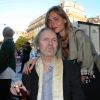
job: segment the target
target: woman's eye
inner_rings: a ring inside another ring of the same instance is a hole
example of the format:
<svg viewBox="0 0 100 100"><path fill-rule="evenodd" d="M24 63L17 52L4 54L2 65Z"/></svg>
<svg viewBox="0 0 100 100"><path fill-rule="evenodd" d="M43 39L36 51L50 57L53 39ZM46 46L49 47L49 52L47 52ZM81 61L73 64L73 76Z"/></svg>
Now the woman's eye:
<svg viewBox="0 0 100 100"><path fill-rule="evenodd" d="M54 18L55 21L58 21L60 19L58 18Z"/></svg>

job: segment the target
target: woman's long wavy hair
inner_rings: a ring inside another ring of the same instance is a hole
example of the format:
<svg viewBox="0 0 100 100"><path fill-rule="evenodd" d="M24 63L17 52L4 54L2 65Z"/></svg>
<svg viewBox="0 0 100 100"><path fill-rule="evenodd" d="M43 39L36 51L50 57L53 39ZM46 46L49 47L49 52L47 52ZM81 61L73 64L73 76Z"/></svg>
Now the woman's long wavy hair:
<svg viewBox="0 0 100 100"><path fill-rule="evenodd" d="M73 32L73 26L68 17L67 14L65 12L62 8L61 6L54 6L48 10L48 12L46 13L45 23L46 27L49 27L49 25L48 25L48 17L49 17L49 15L52 11L55 12L58 15L63 18L63 19L66 20L66 23L65 23L65 32L67 37L70 32ZM62 49L62 55L64 58L67 58L69 54L69 43L68 44L67 48L66 49ZM60 38L59 33L58 36ZM65 52L66 52L66 56L65 56ZM69 42L69 41L68 41Z"/></svg>
<svg viewBox="0 0 100 100"><path fill-rule="evenodd" d="M62 18L66 20L65 27L66 34L68 34L72 29L73 28L71 23L67 15L64 10L63 10L61 6L54 6L48 10L46 14L45 22L45 26L48 27L49 27L48 22L48 18L50 13L53 11L58 15L62 17Z"/></svg>

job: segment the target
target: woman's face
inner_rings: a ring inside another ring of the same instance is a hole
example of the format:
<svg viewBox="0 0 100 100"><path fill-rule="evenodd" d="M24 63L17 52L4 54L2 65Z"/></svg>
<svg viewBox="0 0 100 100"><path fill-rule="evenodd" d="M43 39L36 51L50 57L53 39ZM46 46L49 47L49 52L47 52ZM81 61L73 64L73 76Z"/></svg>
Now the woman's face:
<svg viewBox="0 0 100 100"><path fill-rule="evenodd" d="M51 57L55 56L57 49L58 44L57 41L57 37L55 33L56 32L54 32L50 30L45 30L44 32L43 30L43 34L42 32L39 39L39 46L40 54L43 56Z"/></svg>
<svg viewBox="0 0 100 100"><path fill-rule="evenodd" d="M48 24L49 28L51 28L54 32L59 33L65 30L65 26L66 20L57 14L56 12L52 11L51 11L48 17Z"/></svg>

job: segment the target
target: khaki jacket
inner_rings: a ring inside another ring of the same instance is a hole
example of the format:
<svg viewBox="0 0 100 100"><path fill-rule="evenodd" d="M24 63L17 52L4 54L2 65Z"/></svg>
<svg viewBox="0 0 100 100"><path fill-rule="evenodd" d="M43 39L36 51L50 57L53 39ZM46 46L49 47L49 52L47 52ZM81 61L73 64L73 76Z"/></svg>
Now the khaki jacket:
<svg viewBox="0 0 100 100"><path fill-rule="evenodd" d="M85 33L84 31L77 29L78 30L74 30L74 31L69 33L69 54L70 52L68 60L69 59L70 60L77 59L78 62L82 62L81 68L84 69L88 69L89 70L93 69L93 67L96 55L97 55L96 51L93 45L91 40L90 39Z"/></svg>
<svg viewBox="0 0 100 100"><path fill-rule="evenodd" d="M96 55L96 59L95 62L99 71L100 71L100 55L98 55L97 57Z"/></svg>

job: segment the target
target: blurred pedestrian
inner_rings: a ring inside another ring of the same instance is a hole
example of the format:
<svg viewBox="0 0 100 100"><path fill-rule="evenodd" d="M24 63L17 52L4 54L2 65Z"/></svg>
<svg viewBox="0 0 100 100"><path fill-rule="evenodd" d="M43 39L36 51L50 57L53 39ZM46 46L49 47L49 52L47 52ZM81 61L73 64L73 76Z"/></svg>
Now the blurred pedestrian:
<svg viewBox="0 0 100 100"><path fill-rule="evenodd" d="M24 64L29 60L31 49L32 51L32 48L29 42L26 42L23 47L22 52L22 60L21 71L20 72L24 71L23 70Z"/></svg>
<svg viewBox="0 0 100 100"><path fill-rule="evenodd" d="M15 55L15 45L13 39L14 31L13 29L9 27L5 27L3 31L3 35L4 39L0 50L0 99L5 100L10 100L10 91L11 79L13 75L15 75L16 62Z"/></svg>

